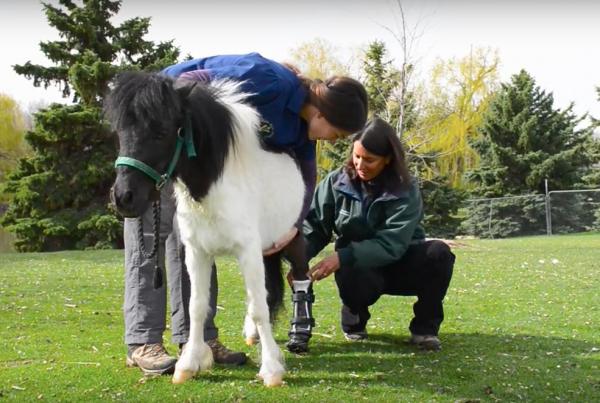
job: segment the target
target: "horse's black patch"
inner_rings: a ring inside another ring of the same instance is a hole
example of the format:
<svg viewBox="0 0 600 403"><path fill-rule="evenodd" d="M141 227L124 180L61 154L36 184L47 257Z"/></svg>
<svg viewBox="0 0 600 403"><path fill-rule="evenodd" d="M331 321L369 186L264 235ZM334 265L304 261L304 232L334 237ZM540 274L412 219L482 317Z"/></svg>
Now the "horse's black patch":
<svg viewBox="0 0 600 403"><path fill-rule="evenodd" d="M212 184L221 177L230 148L235 144L231 112L219 100L218 90L200 83L192 83L176 88L174 79L164 75L139 72L128 72L120 75L117 79L114 88L107 98L105 104L105 113L120 138L120 155L130 157L144 162L160 172L164 172L174 153L177 133L182 126L186 111L190 112L192 122L193 138L198 157L190 158L183 152L173 176L181 178L188 188L193 198L198 201L207 194ZM125 187L135 193L139 184L131 183ZM145 181L142 176L129 175L127 177ZM121 179L118 170L117 183Z"/></svg>

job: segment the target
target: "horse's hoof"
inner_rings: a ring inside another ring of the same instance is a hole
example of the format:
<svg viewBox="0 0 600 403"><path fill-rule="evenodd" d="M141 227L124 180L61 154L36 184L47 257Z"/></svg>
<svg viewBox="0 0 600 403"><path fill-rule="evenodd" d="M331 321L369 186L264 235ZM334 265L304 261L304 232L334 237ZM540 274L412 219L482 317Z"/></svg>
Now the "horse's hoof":
<svg viewBox="0 0 600 403"><path fill-rule="evenodd" d="M174 384L182 384L191 379L196 375L193 371L179 370L175 370L172 380L173 385Z"/></svg>
<svg viewBox="0 0 600 403"><path fill-rule="evenodd" d="M246 345L249 346L253 346L257 344L259 340L253 337L247 337L245 340Z"/></svg>
<svg viewBox="0 0 600 403"><path fill-rule="evenodd" d="M272 375L274 376L269 376L263 377L263 381L265 386L268 387L277 387L282 386L283 382L283 378L282 375Z"/></svg>

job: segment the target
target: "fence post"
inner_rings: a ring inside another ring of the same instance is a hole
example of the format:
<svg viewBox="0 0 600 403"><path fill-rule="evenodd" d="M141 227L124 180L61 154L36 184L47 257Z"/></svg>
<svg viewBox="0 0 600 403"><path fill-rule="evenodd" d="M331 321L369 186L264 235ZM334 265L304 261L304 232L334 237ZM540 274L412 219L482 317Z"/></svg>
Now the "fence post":
<svg viewBox="0 0 600 403"><path fill-rule="evenodd" d="M551 205L550 194L548 190L548 181L549 180L545 179L545 203L546 217L546 221L547 235L552 235L551 210Z"/></svg>
<svg viewBox="0 0 600 403"><path fill-rule="evenodd" d="M488 225L488 231L491 239L493 239L494 238L492 232L492 223L493 203L493 199L490 199L490 207Z"/></svg>

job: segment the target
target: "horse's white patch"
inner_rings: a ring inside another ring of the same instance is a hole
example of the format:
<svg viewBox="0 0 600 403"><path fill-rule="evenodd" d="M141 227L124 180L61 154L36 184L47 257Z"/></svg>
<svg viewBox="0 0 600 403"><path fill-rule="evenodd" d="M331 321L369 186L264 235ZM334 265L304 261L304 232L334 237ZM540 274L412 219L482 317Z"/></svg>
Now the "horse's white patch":
<svg viewBox="0 0 600 403"><path fill-rule="evenodd" d="M191 351L207 353L197 345L203 343L203 323L208 307L208 283L206 273L210 273L212 261L216 255L233 254L238 258L247 289L248 303L247 317L254 321L262 344L262 365L259 373L267 383L282 376L284 372L281 353L273 339L266 300L264 268L262 260L262 249L267 248L291 229L301 212L305 188L300 172L294 161L288 155L266 152L260 146L256 132L259 120L255 110L242 102L247 96L238 92L239 84L226 81L211 83L219 89L220 101L232 112L236 142L235 147L230 152L221 178L213 184L208 193L200 202L194 200L183 182L179 181L174 186L177 203L177 217L182 240L186 247L186 263L192 283L192 297L190 303L190 316L192 321L189 343L193 344L183 352L184 356L177 365L177 371L198 371L208 359L204 357L193 358Z"/></svg>

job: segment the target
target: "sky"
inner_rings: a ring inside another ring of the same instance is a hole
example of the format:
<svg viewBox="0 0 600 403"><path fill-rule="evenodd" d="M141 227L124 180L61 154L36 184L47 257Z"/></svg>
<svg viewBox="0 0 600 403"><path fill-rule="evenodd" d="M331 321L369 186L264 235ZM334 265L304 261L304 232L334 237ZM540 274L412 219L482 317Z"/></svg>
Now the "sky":
<svg viewBox="0 0 600 403"><path fill-rule="evenodd" d="M115 24L136 16L152 17L148 39L156 41L174 40L183 55L190 54L195 57L256 51L272 59L281 61L290 60L290 52L301 44L321 37L339 49L340 59L349 58L373 40L383 40L396 64L401 61L401 49L393 33L399 33L398 1L402 4L409 31L417 35L412 44L412 57L423 80L437 59L463 58L473 49L481 47L497 50L500 58L500 78L504 81L525 68L543 90L553 93L557 107L564 108L571 102L575 103L575 112L580 115L589 112L596 117L600 117L600 102L594 88L600 87L600 0L306 0L123 0L121 11L115 19ZM27 62L50 65L39 49L39 42L58 39L56 30L48 26L40 2L33 0L0 0L0 33L3 54L0 64L0 92L12 96L27 110L40 103L65 102L56 88L34 88L32 82L14 73L12 65Z"/></svg>

